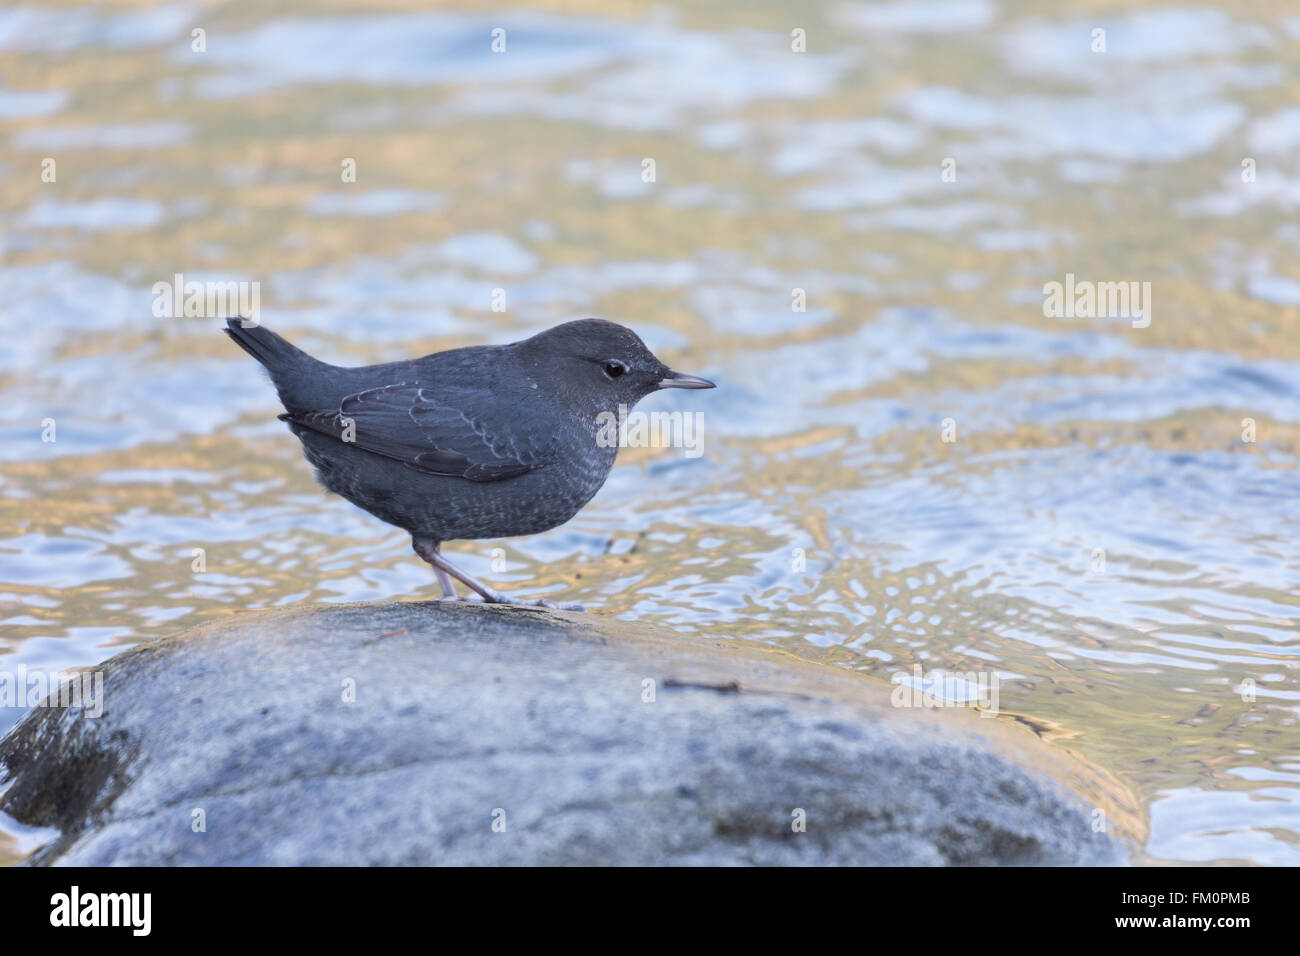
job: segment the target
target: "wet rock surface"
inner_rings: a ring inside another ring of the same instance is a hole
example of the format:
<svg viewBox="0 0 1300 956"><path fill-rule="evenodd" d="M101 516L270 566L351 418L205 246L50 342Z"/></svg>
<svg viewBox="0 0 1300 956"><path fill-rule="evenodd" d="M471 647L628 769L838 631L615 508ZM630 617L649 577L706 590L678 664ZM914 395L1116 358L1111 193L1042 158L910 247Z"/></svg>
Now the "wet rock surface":
<svg viewBox="0 0 1300 956"><path fill-rule="evenodd" d="M1 810L22 825L55 828L57 836L30 857L30 864L128 865L585 864L1121 864L1128 856L1124 839L1093 830L1098 810L1121 832L1123 795L1103 775L1041 741L1010 719L890 707L888 687L847 670L806 663L776 649L678 634L586 615L461 604L397 603L323 606L241 613L167 639L136 646L104 663L103 715L93 720L74 709L36 708L0 742Z"/></svg>

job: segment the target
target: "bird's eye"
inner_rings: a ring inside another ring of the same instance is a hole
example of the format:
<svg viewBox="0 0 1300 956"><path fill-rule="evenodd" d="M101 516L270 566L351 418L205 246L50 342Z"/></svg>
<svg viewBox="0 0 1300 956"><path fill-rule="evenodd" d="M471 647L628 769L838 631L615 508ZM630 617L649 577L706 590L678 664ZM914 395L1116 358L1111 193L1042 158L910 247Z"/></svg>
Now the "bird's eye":
<svg viewBox="0 0 1300 956"><path fill-rule="evenodd" d="M605 374L611 379L616 379L624 374L627 370L627 366L622 362L615 360L610 360L605 364L604 369Z"/></svg>

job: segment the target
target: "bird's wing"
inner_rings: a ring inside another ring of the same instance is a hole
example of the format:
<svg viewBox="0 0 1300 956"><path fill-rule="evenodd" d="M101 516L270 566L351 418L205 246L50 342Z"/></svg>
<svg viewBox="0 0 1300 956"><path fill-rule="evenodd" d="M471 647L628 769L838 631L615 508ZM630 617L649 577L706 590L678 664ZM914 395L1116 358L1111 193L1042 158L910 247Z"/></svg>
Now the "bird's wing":
<svg viewBox="0 0 1300 956"><path fill-rule="evenodd" d="M491 435L476 419L445 399L439 400L427 386L404 383L366 390L345 397L337 409L291 412L278 416L283 420L354 444L361 449L401 462L417 472L480 481L496 481L524 474L541 464L531 449L519 450L509 435Z"/></svg>

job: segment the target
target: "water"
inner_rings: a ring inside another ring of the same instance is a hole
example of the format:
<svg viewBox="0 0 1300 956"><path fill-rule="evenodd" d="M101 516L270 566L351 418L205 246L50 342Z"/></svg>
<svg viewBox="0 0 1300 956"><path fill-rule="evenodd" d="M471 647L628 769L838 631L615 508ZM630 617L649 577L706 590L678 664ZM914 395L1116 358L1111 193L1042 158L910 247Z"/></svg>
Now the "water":
<svg viewBox="0 0 1300 956"><path fill-rule="evenodd" d="M645 15L599 1L497 13L276 6L10 7L0 11L0 648L8 668L92 665L124 646L248 607L435 595L436 585L402 533L318 492L257 368L205 319L153 319L151 285L171 278L260 281L262 320L331 361L367 364L469 343L509 341L568 318L595 313L632 325L673 365L720 381L716 392L654 395L641 408L705 412L705 456L668 449L628 449L599 497L569 525L539 537L452 545L467 570L522 594L562 594L607 614L712 636L761 641L881 677L923 669L997 672L1006 720L1018 715L1131 788L1149 820L1142 861L1300 863L1300 605L1300 266L1300 113L1290 95L1300 61L1300 17L1276 2L1190 7L1134 1L1106 6L940 0L929 3L663 6ZM1078 280L1151 282L1151 318L1045 318L1043 284ZM34 838L5 825L0 855L18 860ZM807 53L791 52L792 29L806 30ZM192 28L206 29L206 53L191 50ZM506 29L506 53L490 52L495 27ZM43 159L56 160L57 181L41 182Z"/></svg>

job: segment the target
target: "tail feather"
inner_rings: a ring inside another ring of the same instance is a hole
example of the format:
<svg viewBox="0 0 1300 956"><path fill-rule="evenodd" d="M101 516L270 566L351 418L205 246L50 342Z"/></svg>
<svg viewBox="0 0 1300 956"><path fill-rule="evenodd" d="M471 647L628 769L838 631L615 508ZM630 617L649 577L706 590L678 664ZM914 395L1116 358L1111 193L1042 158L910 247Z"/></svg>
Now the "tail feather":
<svg viewBox="0 0 1300 956"><path fill-rule="evenodd" d="M277 334L259 324L245 326L245 320L238 317L227 318L225 332L235 343L269 370L274 377L277 371L287 366L304 364L304 360L314 362L307 354Z"/></svg>
<svg viewBox="0 0 1300 956"><path fill-rule="evenodd" d="M282 337L261 325L245 325L245 320L238 317L227 318L224 331L241 348L266 368L282 402L291 411L333 407L348 391L347 371L317 360Z"/></svg>

